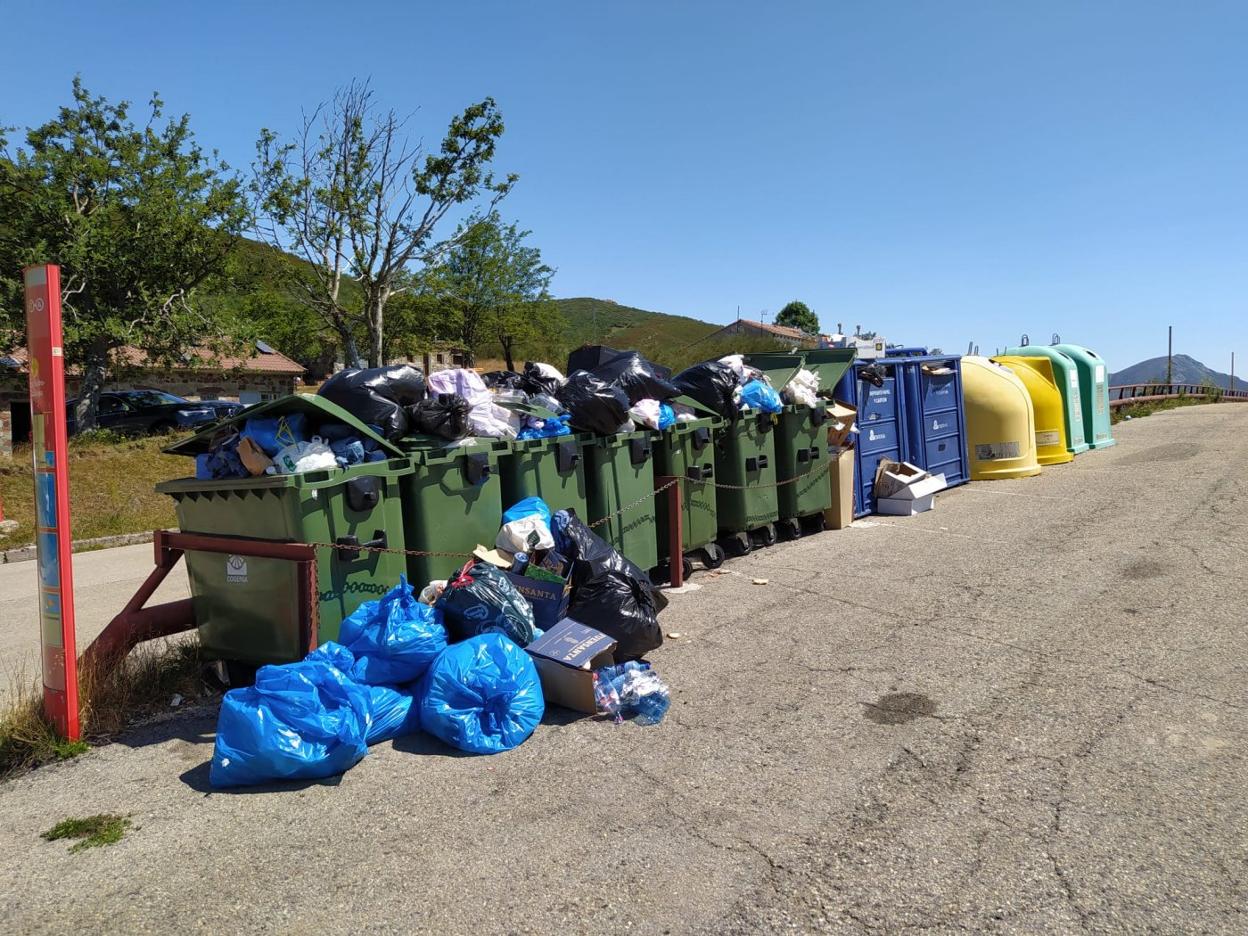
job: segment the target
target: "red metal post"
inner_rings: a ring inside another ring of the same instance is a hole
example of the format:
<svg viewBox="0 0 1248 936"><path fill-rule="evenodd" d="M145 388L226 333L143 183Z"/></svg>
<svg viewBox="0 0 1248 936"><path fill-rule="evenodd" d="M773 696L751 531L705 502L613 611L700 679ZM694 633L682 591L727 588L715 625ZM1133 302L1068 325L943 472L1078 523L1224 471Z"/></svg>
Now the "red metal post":
<svg viewBox="0 0 1248 936"><path fill-rule="evenodd" d="M665 492L669 502L668 508L669 524L668 534L669 538L668 551L669 580L672 587L677 588L683 586L683 534L682 495L680 479L672 476L660 476L655 478L656 488L661 488L665 485L674 482Z"/></svg>

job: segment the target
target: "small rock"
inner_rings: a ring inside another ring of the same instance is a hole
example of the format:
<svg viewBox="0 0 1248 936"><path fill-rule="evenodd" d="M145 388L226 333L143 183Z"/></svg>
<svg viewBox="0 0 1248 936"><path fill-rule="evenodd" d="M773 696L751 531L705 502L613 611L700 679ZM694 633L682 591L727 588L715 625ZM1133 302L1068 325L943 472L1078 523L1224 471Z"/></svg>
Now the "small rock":
<svg viewBox="0 0 1248 936"><path fill-rule="evenodd" d="M17 531L19 525L18 521L10 519L0 520L0 536L7 536Z"/></svg>
<svg viewBox="0 0 1248 936"><path fill-rule="evenodd" d="M183 696L181 694L175 693L172 698L170 704L172 708L178 707L182 704L183 700Z"/></svg>
<svg viewBox="0 0 1248 936"><path fill-rule="evenodd" d="M680 639L683 635L679 632L669 632L667 635L668 638L673 639Z"/></svg>
<svg viewBox="0 0 1248 936"><path fill-rule="evenodd" d="M763 578L757 578L753 579L753 585L765 585L769 584L769 579Z"/></svg>

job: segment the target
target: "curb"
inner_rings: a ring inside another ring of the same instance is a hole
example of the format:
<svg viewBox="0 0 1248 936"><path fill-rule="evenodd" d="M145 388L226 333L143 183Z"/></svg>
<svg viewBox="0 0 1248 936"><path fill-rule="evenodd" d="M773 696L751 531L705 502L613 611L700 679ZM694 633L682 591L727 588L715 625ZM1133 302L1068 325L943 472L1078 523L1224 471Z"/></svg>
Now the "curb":
<svg viewBox="0 0 1248 936"><path fill-rule="evenodd" d="M145 533L127 534L76 541L72 543L72 551L76 553L108 548L152 542L153 536L151 532ZM35 560L37 556L37 547L33 544L0 552L0 564L4 564Z"/></svg>

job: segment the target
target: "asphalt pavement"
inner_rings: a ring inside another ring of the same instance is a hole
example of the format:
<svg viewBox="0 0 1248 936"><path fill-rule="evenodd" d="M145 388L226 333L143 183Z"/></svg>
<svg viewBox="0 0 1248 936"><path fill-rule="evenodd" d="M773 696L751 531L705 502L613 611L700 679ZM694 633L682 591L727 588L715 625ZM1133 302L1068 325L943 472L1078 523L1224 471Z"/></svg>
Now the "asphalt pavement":
<svg viewBox="0 0 1248 936"><path fill-rule="evenodd" d="M534 736L514 751L492 757L466 757L420 735L380 745L340 780L236 793L213 792L206 783L215 712L179 713L79 758L0 784L0 932L768 933L773 932L1245 932L1248 928L1248 639L1244 625L1248 539L1248 406L1225 404L1162 413L1116 427L1119 444L1025 480L973 484L939 495L935 511L913 518L882 518L767 550L693 579L701 587L674 595L662 622L673 638L651 657L675 699L659 727L617 726L552 709ZM103 812L130 814L136 827L117 845L75 853L38 835L61 819Z"/></svg>

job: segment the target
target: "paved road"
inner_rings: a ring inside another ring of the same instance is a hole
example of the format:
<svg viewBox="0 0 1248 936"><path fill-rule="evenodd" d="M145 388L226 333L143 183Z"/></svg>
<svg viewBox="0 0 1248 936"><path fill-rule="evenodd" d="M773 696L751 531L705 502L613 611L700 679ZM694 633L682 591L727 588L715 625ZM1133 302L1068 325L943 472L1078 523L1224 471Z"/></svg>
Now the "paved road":
<svg viewBox="0 0 1248 936"><path fill-rule="evenodd" d="M73 559L78 641L80 652L128 601L153 568L153 547L150 543L77 554ZM37 562L28 561L0 565L0 703L16 683L33 683L38 681L40 644L38 621ZM158 604L189 596L185 573L180 567L163 582L149 604Z"/></svg>
<svg viewBox="0 0 1248 936"><path fill-rule="evenodd" d="M934 512L786 544L733 564L732 571L672 600L665 629L682 633L653 657L676 693L672 713L658 728L553 717L517 751L491 758L462 757L419 737L381 746L339 782L229 795L205 787L213 716L178 717L111 746L0 787L0 928L10 932L309 931L755 933L780 931L1245 932L1248 894L1248 644L1244 624L1248 530L1248 406L1225 405L1160 414L1119 427L1119 445L1033 479L971 486L942 495ZM73 855L37 835L60 819L103 811L130 812L139 828L117 846Z"/></svg>

